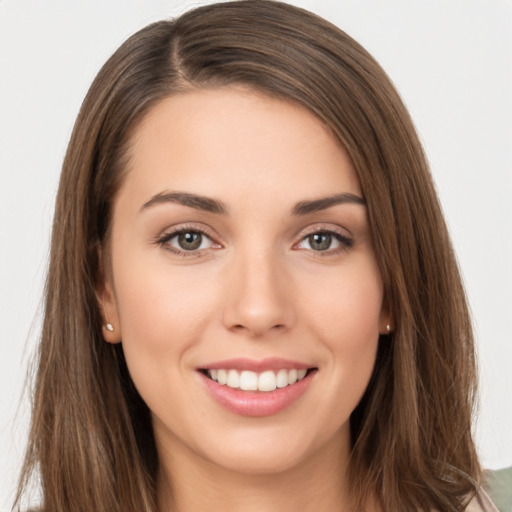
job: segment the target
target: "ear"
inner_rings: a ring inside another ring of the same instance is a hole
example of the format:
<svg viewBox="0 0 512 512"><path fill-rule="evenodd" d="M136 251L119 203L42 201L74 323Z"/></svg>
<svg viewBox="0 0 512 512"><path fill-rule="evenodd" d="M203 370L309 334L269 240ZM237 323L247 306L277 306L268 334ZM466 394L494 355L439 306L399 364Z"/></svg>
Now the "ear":
<svg viewBox="0 0 512 512"><path fill-rule="evenodd" d="M379 323L379 334L382 335L389 335L393 333L394 328L392 323L389 319L389 317L384 319L382 316L381 319Z"/></svg>
<svg viewBox="0 0 512 512"><path fill-rule="evenodd" d="M379 320L379 335L390 335L394 330L394 324L390 310L388 300L384 297Z"/></svg>
<svg viewBox="0 0 512 512"><path fill-rule="evenodd" d="M115 344L121 342L121 329L120 325L117 305L115 296L111 269L104 251L100 244L97 245L98 270L95 287L96 295L100 312L102 319L102 332L104 340L109 343Z"/></svg>

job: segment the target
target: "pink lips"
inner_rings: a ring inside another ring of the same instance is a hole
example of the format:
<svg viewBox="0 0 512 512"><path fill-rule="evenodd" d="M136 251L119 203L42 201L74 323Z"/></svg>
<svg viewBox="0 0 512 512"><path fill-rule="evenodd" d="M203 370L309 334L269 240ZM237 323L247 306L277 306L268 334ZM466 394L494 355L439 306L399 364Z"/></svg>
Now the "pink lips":
<svg viewBox="0 0 512 512"><path fill-rule="evenodd" d="M257 361L241 358L215 362L202 368L200 374L210 394L218 403L231 412L239 415L256 417L274 415L286 409L299 399L306 392L317 370L311 371L301 380L293 384L267 392L255 391L246 391L219 384L205 375L204 370L221 369L234 369L240 371L248 370L258 373L269 370L292 369L308 369L313 367L306 364L279 358L274 358Z"/></svg>
<svg viewBox="0 0 512 512"><path fill-rule="evenodd" d="M270 358L259 361L252 360L245 358L237 358L217 362L206 365L203 369L226 369L224 368L234 369L240 371L247 370L257 372L262 372L266 370L293 369L307 369L313 367L310 365L291 360L280 358Z"/></svg>

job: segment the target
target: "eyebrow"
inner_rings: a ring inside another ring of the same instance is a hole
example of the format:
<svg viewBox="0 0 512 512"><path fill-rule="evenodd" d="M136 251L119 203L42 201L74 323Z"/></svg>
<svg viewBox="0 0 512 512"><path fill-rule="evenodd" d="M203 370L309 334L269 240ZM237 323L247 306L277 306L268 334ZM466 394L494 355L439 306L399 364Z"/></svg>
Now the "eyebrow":
<svg viewBox="0 0 512 512"><path fill-rule="evenodd" d="M185 192L162 192L155 195L142 206L141 211L159 204L170 203L174 203L200 210L212 213L224 215L228 213L228 209L222 201L208 197ZM366 204L363 198L351 193L341 193L326 197L308 201L302 201L296 204L292 210L292 215L296 216L300 216L324 210L336 205L343 204L355 204L364 205Z"/></svg>
<svg viewBox="0 0 512 512"><path fill-rule="evenodd" d="M333 206L341 204L353 204L364 205L366 204L365 200L361 197L351 193L342 193L309 201L303 201L296 204L291 213L296 216L307 215L307 214L325 210Z"/></svg>
<svg viewBox="0 0 512 512"><path fill-rule="evenodd" d="M159 204L168 203L176 203L199 210L201 210L217 214L227 214L228 209L221 201L203 196L184 192L163 192L153 196L153 197L142 206L141 211Z"/></svg>

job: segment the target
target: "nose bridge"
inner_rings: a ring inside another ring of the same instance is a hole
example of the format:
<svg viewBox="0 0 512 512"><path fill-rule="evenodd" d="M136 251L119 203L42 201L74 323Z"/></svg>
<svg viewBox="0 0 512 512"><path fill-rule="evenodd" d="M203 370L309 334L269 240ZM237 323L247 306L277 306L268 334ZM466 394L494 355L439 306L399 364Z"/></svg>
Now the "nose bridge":
<svg viewBox="0 0 512 512"><path fill-rule="evenodd" d="M284 330L290 327L293 322L293 310L289 292L285 266L277 252L271 247L264 248L260 247L256 250L249 249L238 253L233 264L227 285L229 294L224 313L224 320L227 328L234 330L243 331L252 336L261 336L271 331Z"/></svg>

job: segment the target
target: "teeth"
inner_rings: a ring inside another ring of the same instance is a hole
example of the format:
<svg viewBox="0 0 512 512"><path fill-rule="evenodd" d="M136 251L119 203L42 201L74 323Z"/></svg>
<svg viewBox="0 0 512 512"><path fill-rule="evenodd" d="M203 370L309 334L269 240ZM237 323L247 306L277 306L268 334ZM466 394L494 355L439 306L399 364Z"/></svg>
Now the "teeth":
<svg viewBox="0 0 512 512"><path fill-rule="evenodd" d="M272 391L276 389L276 377L273 371L265 371L259 375L258 380L258 390L263 391Z"/></svg>
<svg viewBox="0 0 512 512"><path fill-rule="evenodd" d="M243 390L258 390L258 375L251 371L243 371L240 375L240 385L239 387ZM236 370L230 370L231 372Z"/></svg>
<svg viewBox="0 0 512 512"><path fill-rule="evenodd" d="M239 388L240 386L240 376L237 370L229 370L227 376L227 383L226 381L227 386L231 387L232 388Z"/></svg>
<svg viewBox="0 0 512 512"><path fill-rule="evenodd" d="M307 369L302 369L298 370L294 369L288 370L283 368L276 373L273 371L265 371L259 374L251 371L245 371L239 372L233 369L220 369L218 370L208 370L208 376L213 380L221 384L236 389L267 392L293 384L303 379L307 373Z"/></svg>
<svg viewBox="0 0 512 512"><path fill-rule="evenodd" d="M227 371L222 369L218 370L217 371L217 381L219 384L224 385L227 383ZM214 380L215 380L214 376L212 374L210 370L210 377Z"/></svg>
<svg viewBox="0 0 512 512"><path fill-rule="evenodd" d="M282 388L287 386L288 384L288 371L283 369L284 370L279 370L278 374L277 372L276 384L278 388Z"/></svg>

